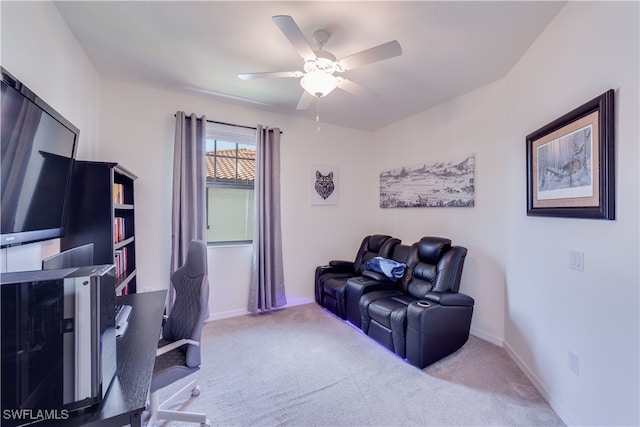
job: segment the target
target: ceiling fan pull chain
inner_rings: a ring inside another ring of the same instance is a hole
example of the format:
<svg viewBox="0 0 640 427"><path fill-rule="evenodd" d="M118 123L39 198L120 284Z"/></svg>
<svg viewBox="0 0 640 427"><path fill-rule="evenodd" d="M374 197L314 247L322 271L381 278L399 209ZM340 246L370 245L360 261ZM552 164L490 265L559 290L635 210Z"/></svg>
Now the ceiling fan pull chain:
<svg viewBox="0 0 640 427"><path fill-rule="evenodd" d="M320 97L316 97L317 101L316 121L317 125L317 131L319 134L320 130Z"/></svg>

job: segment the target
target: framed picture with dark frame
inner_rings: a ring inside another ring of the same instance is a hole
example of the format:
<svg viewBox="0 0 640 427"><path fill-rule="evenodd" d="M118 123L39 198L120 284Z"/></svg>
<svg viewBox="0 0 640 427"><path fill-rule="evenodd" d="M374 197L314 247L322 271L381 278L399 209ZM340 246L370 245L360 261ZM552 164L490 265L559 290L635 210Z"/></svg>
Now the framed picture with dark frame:
<svg viewBox="0 0 640 427"><path fill-rule="evenodd" d="M527 215L532 216L564 217L568 218L615 219L614 123L614 90L612 89L526 136L527 176Z"/></svg>

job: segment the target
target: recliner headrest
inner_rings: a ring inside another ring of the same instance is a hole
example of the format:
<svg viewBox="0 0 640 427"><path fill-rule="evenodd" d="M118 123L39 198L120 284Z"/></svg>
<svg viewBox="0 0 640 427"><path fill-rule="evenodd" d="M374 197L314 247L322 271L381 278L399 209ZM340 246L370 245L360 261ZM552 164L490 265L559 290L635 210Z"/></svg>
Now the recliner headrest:
<svg viewBox="0 0 640 427"><path fill-rule="evenodd" d="M378 252L378 256L385 258L391 258L394 251L397 246L401 244L401 240L396 238L388 238L383 244ZM398 261L403 263L405 260L404 258Z"/></svg>
<svg viewBox="0 0 640 427"><path fill-rule="evenodd" d="M368 250L374 252L378 252L386 241L391 238L391 236L385 235L379 235L375 234L377 235L371 235L369 241Z"/></svg>
<svg viewBox="0 0 640 427"><path fill-rule="evenodd" d="M450 249L452 240L438 237L424 236L418 243L418 254L420 261L432 264L436 264L438 260L444 252Z"/></svg>

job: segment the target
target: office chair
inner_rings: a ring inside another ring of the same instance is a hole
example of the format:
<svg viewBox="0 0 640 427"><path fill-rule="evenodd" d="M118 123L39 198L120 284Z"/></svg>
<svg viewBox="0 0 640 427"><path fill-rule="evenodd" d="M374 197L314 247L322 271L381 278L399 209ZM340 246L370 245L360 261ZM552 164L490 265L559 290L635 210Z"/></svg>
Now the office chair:
<svg viewBox="0 0 640 427"><path fill-rule="evenodd" d="M159 390L200 370L201 356L200 342L204 318L208 302L209 289L207 275L207 261L206 244L199 240L192 240L189 245L185 263L171 275L171 283L175 290L175 302L162 329L162 336L159 342L150 390L149 407L151 417L148 425L153 425L160 419L199 423L203 427L209 426L206 414L185 412L165 409L176 403L188 390L194 396L200 395L200 389L195 379L181 389L164 402L159 403Z"/></svg>

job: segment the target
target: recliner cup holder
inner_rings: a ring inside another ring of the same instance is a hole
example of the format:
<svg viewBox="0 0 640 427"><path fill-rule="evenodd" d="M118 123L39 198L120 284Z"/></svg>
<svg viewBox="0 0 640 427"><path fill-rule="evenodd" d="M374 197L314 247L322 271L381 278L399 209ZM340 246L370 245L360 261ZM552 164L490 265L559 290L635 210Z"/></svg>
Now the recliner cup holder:
<svg viewBox="0 0 640 427"><path fill-rule="evenodd" d="M420 300L416 302L417 305L421 307L430 307L431 304L426 300Z"/></svg>

